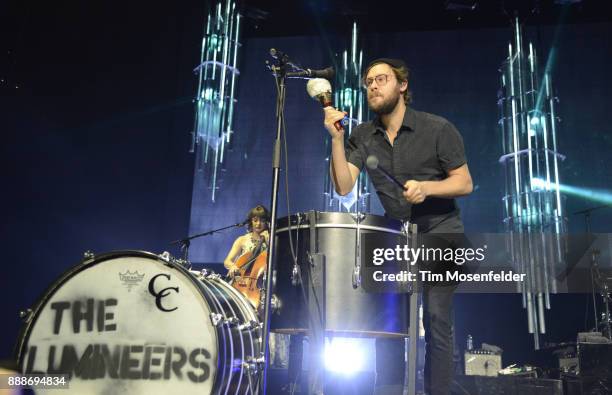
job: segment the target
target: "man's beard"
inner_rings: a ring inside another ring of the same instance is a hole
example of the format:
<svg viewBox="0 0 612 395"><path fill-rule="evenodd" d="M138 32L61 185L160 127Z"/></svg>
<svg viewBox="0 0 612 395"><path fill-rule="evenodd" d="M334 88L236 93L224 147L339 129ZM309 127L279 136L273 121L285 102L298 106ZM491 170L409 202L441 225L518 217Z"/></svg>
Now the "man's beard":
<svg viewBox="0 0 612 395"><path fill-rule="evenodd" d="M384 99L382 103L376 105L372 105L371 101L368 99L368 106L375 114L380 115L386 115L391 113L395 108L398 104L401 97L401 93L397 93L397 94L386 99Z"/></svg>

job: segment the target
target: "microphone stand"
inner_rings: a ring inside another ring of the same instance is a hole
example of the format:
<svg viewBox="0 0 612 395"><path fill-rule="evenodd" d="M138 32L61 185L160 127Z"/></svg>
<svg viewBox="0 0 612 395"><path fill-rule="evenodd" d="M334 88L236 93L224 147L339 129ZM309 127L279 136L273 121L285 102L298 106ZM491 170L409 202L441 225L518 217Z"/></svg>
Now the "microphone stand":
<svg viewBox="0 0 612 395"><path fill-rule="evenodd" d="M269 361L269 344L270 318L270 310L272 283L272 268L276 252L276 233L279 183L280 177L281 155L281 141L283 125L283 116L285 100L285 86L288 68L293 66L286 55L277 58L279 64L269 66L276 80L276 84L278 88L276 106L276 117L277 129L273 147L272 168L271 213L270 217L269 240L264 298L264 313L262 325L262 336L263 356L257 360L264 366L260 371L261 377L259 381L261 394L266 395Z"/></svg>
<svg viewBox="0 0 612 395"><path fill-rule="evenodd" d="M197 238L206 236L231 228L237 227L241 227L245 225L245 222L242 222L216 229L201 233L189 236L185 238L180 239L170 242L170 245L180 244L180 249L183 253L182 260L184 263L188 263L188 250L190 246L191 240Z"/></svg>

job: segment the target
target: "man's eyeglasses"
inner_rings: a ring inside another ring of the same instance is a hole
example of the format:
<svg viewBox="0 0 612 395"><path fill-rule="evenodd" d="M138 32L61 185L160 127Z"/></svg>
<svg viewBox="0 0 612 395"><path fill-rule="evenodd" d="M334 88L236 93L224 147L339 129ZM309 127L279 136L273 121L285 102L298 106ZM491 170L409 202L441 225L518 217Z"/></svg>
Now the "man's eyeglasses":
<svg viewBox="0 0 612 395"><path fill-rule="evenodd" d="M370 87L375 80L376 82L377 86L381 87L387 84L389 77L387 74L381 74L371 78L373 77L367 78L365 79L363 84L366 89Z"/></svg>

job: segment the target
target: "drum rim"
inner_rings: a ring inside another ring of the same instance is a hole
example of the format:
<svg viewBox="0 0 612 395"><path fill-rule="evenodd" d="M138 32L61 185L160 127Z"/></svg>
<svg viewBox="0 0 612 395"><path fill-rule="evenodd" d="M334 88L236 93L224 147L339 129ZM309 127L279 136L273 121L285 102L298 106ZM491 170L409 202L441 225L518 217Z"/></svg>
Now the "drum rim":
<svg viewBox="0 0 612 395"><path fill-rule="evenodd" d="M313 226L316 228L327 228L367 230L401 235L403 234L401 221L376 214L366 213L360 213L365 216L361 219L371 218L381 222L386 222L386 224L375 224L360 222L359 224L356 220L343 222L317 221ZM318 216L329 217L334 217L338 216L348 218L352 213L345 212L323 211L313 210L315 211L300 212L289 215L278 219L277 223L283 224L275 231L281 233L291 230L309 229L312 225L307 221L312 212L318 219ZM298 224L293 223L292 218L298 218ZM303 216L305 220L300 220Z"/></svg>
<svg viewBox="0 0 612 395"><path fill-rule="evenodd" d="M38 318L43 307L47 305L52 296L60 289L63 284L82 271L88 268L114 258L119 257L137 257L153 259L173 268L177 269L185 275L198 291L211 312L213 311L208 300L206 298L199 282L187 269L170 260L165 260L162 256L149 251L139 250L116 250L83 258L81 261L64 272L44 290L42 294L33 305L26 321L23 323L18 335L14 351L14 355L20 372L23 372L23 362L24 349L28 341L34 325ZM215 388L218 370L215 369L212 379L213 391ZM218 345L218 328L213 332L215 337L214 342ZM215 366L218 364L219 356L215 362Z"/></svg>
<svg viewBox="0 0 612 395"><path fill-rule="evenodd" d="M386 228L377 226L360 224L332 224L324 223L314 225L315 228L323 228L342 229L367 230L376 231L384 233L388 233L402 235L403 231L390 228ZM311 225L292 225L290 230L305 229L309 229ZM276 232L277 233L287 232L290 228L286 226L285 227L277 229Z"/></svg>

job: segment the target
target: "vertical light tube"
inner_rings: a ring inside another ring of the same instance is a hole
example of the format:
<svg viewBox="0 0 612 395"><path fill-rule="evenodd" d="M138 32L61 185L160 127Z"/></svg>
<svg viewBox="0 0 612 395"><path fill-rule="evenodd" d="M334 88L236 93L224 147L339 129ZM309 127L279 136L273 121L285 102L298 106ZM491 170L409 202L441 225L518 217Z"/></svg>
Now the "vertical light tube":
<svg viewBox="0 0 612 395"><path fill-rule="evenodd" d="M198 170L203 170L211 188L211 200L215 201L218 185L220 170L225 158L225 151L230 143L233 131L232 124L235 111L234 95L236 90L237 62L237 54L239 46L240 16L237 12L235 1L222 1L216 3L208 15L200 59L198 82L195 119L196 131L194 138L194 147L198 146L197 154Z"/></svg>
<svg viewBox="0 0 612 395"><path fill-rule="evenodd" d="M550 76L545 71L542 83L539 76L537 52L532 44L523 45L523 32L519 19L515 18L513 25L513 38L508 47L508 57L502 68L502 94L498 102L501 115L499 123L501 129L503 154L499 161L504 165L506 189L504 199L506 229L509 233L508 243L513 263L521 272L527 274L526 282L516 285L522 294L522 302L527 314L528 331L534 335L534 347L539 348L541 334L546 333L545 310L550 308L550 293L558 290L551 276L555 273L555 265L562 262L561 233L565 231L562 203L560 196L558 158L556 139L556 122L555 105L550 86ZM544 180L544 187L539 184L535 180Z"/></svg>

